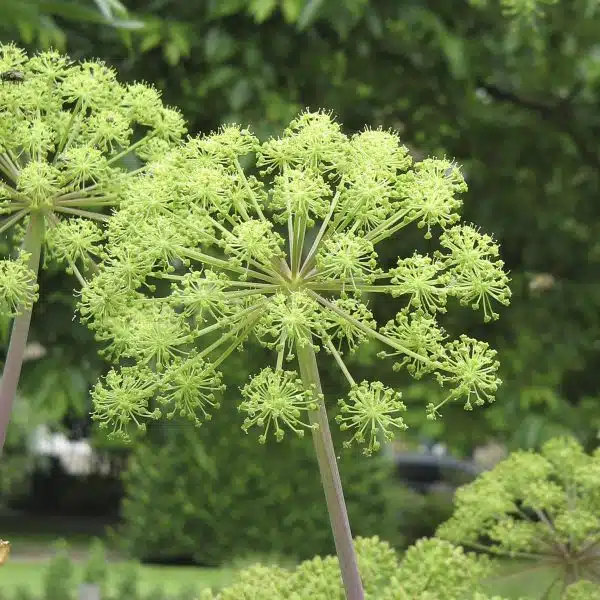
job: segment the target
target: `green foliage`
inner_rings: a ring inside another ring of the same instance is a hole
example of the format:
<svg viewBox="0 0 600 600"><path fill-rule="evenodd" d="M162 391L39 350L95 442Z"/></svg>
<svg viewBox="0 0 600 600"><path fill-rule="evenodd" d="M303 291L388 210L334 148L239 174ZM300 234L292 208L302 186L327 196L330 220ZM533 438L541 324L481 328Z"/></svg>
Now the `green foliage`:
<svg viewBox="0 0 600 600"><path fill-rule="evenodd" d="M105 594L108 575L108 566L106 560L105 547L101 540L96 538L91 542L87 561L84 566L82 581L84 583L97 584L100 588L102 598Z"/></svg>
<svg viewBox="0 0 600 600"><path fill-rule="evenodd" d="M164 590L159 586L158 586L151 590L143 596L143 600L169 600L165 594Z"/></svg>
<svg viewBox="0 0 600 600"><path fill-rule="evenodd" d="M9 600L37 600L33 594L28 587L24 586L19 586L15 591L11 599Z"/></svg>
<svg viewBox="0 0 600 600"><path fill-rule="evenodd" d="M126 494L122 506L123 525L118 536L125 550L139 558L170 559L187 557L201 564L214 565L246 555L277 555L303 559L313 556L315 552L326 554L334 550L316 461L310 440L291 438L282 447L271 440L260 446L252 436L240 435L240 421L234 406L224 406L215 416L209 427L198 430L182 419L150 427L147 436L136 440L124 480ZM340 455L340 468L352 530L358 535L379 535L397 545L401 543L397 522L399 502L395 500L390 483L392 476L391 466L385 458L365 458L355 451L347 451Z"/></svg>
<svg viewBox="0 0 600 600"><path fill-rule="evenodd" d="M437 528L451 517L453 510L453 495L452 488L445 489L441 487L433 489L423 494L406 487L398 486L394 493L399 510L397 526L402 536L405 546L413 544L418 540L424 537L430 537L434 535Z"/></svg>
<svg viewBox="0 0 600 600"><path fill-rule="evenodd" d="M117 575L117 582L113 589L112 600L119 600L127 598L135 599L140 597L139 586L139 570L136 564L131 562L122 566L119 573Z"/></svg>
<svg viewBox="0 0 600 600"><path fill-rule="evenodd" d="M479 549L489 549L494 555L521 558L541 564L552 565L554 577L552 586L561 582L565 585L583 579L589 579L597 584L596 595L600 589L597 548L600 537L599 503L600 477L600 451L596 450L592 455L586 454L579 443L573 438L556 438L544 444L540 453L520 451L513 453L492 470L481 475L474 482L459 489L456 494L456 510L452 517L438 529L437 535L452 542ZM579 586L583 591L592 584L583 584Z"/></svg>
<svg viewBox="0 0 600 600"><path fill-rule="evenodd" d="M28 450L27 444L31 423L27 418L28 408L26 403L22 401L16 403L12 419L12 425L9 429L5 446L5 451L3 455L0 470L0 497L3 503L8 501L13 496L23 492L27 489L30 474L32 473L36 463L35 459Z"/></svg>
<svg viewBox="0 0 600 600"><path fill-rule="evenodd" d="M335 3L308 2L299 13L296 3L231 1L194 6L174 0L155 9L136 44L142 55L130 55L126 66L131 79L158 81L172 102L184 107L195 128L209 129L228 119L253 123L260 134L280 128L301 106L319 103L332 107L352 129L368 122L401 128L405 143L424 152L445 152L462 162L470 187L465 216L497 232L514 282L514 303L503 323L494 326L495 344L502 356L503 402L482 414L481 421L468 423L450 407L444 420L424 424L438 436L446 423L449 441L464 448L493 431L509 436L512 444L532 447L558 432L572 429L592 444L599 428L597 376L599 316L597 220L598 161L597 146L598 62L597 58L598 2L587 0L556 3L542 1L474 1L461 3L349 2L336 9ZM64 28L72 46L85 56L103 46L105 55L112 63L124 63L125 52L106 31L100 33L84 26L70 29ZM407 405L440 395L426 380L414 382L400 374L394 384L405 386L403 400ZM462 331L466 323L475 335L478 329L463 317L454 317L448 329ZM369 378L379 378L367 353L362 366L369 369ZM386 313L386 305L375 297L372 308L375 314ZM147 4L131 2L132 7L147 11ZM507 8L513 12L506 20L499 17Z"/></svg>
<svg viewBox="0 0 600 600"><path fill-rule="evenodd" d="M600 586L587 580L581 580L569 586L568 587L564 596L565 600L595 600L600 592Z"/></svg>
<svg viewBox="0 0 600 600"><path fill-rule="evenodd" d="M547 9L553 5L557 4L559 0L469 0L469 3L476 8L483 9L494 8L495 5L500 8L503 15L513 18L517 21L521 20L528 21L530 25L535 25L536 21L544 17ZM589 4L593 4L596 0L592 0Z"/></svg>
<svg viewBox="0 0 600 600"><path fill-rule="evenodd" d="M74 566L70 557L68 544L63 540L56 543L56 553L47 568L45 575L43 588L44 600L67 600L74 597L73 590L73 586Z"/></svg>
<svg viewBox="0 0 600 600"><path fill-rule="evenodd" d="M36 6L32 20L59 30L77 56L101 55L131 80L155 81L170 102L183 108L194 130L208 130L225 121L251 122L261 136L279 130L303 105L328 105L354 130L366 122L400 128L406 144L423 152L449 153L464 165L470 184L465 216L498 233L514 282L515 301L502 325L493 326L494 344L503 356L501 378L505 381L502 408L481 413L477 427L466 427L464 416L450 407L446 422L421 423L433 436L445 431L448 441L465 449L492 431L511 437L512 445L533 445L571 428L592 441L600 425L594 407L598 397L591 366L596 363L600 298L594 280L598 256L594 226L597 161L594 150L598 68L595 51L600 13L596 0L579 0L571 2L475 0L450 7L447 2L429 2L427 6L393 2L306 3L300 15L277 2L265 2L265 20L256 23L256 5L246 0L206 3L199 7L176 0L155 7L147 14L147 3L130 0L126 5L145 26L131 33L131 46L124 46L114 30L52 18L50 5L7 2L6 39L27 39L27 28L16 29L10 14L20 8ZM437 393L434 387L399 377L397 382L407 389L403 398L420 401ZM531 27L520 17L535 7L544 10ZM511 4L518 9L514 17L502 17L502 7ZM54 277L50 285L70 288L68 280ZM372 308L385 312L385 305L376 297ZM540 44L545 52L532 55L531 44ZM506 151L498 153L498 138ZM37 328L36 335L45 336L44 328ZM459 329L473 322L462 319ZM535 226L542 213L543 227Z"/></svg>
<svg viewBox="0 0 600 600"><path fill-rule="evenodd" d="M74 0L60 0L52 2L45 2L41 0L29 0L25 2L13 2L9 0L0 0L0 8L3 18L0 24L0 34L10 33L14 31L18 31L19 36L25 44L36 44L43 47L53 46L63 48L66 43L66 35L61 26L64 19L77 23L91 23L97 25L107 25L125 30L138 28L144 26L142 22L128 18L125 6L118 0L95 0L96 6L92 6L92 2L82 2ZM127 36L123 32L121 36L123 41L127 41Z"/></svg>

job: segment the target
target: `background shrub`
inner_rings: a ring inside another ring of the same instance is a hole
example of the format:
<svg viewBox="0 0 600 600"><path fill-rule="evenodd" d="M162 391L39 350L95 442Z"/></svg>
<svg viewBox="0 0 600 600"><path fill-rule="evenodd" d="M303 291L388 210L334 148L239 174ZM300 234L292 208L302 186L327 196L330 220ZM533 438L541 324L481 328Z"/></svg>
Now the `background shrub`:
<svg viewBox="0 0 600 600"><path fill-rule="evenodd" d="M211 423L199 430L187 422L173 421L160 426L136 442L124 479L125 497L122 507L123 524L118 531L118 537L123 547L136 558L169 561L184 560L206 565L215 565L243 554L276 554L303 559L314 555L333 553L333 544L316 461L310 439L290 438L279 444L275 442L259 445L254 437L241 435L239 417L234 409L222 408ZM379 535L395 544L401 542L397 530L397 510L391 485L391 466L384 457L372 458L363 457L357 452L344 451L341 455L340 469L345 488L349 515L355 535Z"/></svg>

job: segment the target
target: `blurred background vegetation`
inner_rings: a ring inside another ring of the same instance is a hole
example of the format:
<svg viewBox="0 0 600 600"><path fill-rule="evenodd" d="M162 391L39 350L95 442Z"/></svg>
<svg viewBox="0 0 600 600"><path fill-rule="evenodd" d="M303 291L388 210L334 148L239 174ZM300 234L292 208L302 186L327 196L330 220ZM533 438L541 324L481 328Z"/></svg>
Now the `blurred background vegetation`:
<svg viewBox="0 0 600 600"><path fill-rule="evenodd" d="M193 133L211 131L227 121L249 124L260 137L275 134L303 107L332 109L349 133L370 126L396 129L417 158L431 154L453 158L462 165L469 187L463 215L496 236L512 278L513 301L497 323L483 328L470 311L457 314L449 327L487 339L498 350L504 383L493 406L467 414L460 406L447 410L442 421L426 422L424 408L439 392L436 386L392 374L375 359L377 347L369 347L354 358L356 375L387 381L402 390L409 408L410 429L404 440L409 446L424 438L445 442L454 455L469 457L478 446L494 440L509 448L537 448L556 433L573 433L590 449L596 447L600 423L600 366L600 1L455 0L208 0L192 2L185 0L0 0L0 42L14 41L32 51L53 45L76 59L96 57L115 67L124 81L144 80L156 84L167 103L181 107ZM124 520L114 537L137 558L184 559L212 565L255 547L301 556L328 550L329 539L321 540L326 522L309 440L282 444L274 450L257 446L238 431L235 410L226 407L211 425L196 431L178 423L160 424L129 448L110 445L88 422L90 386L105 368L90 333L73 318L75 281L49 265L41 277L42 300L36 308L31 339L44 349L25 365L18 403L0 468L0 491L6 505L49 513L92 513L114 521L119 510ZM399 546L417 533L385 524L404 496L384 483L391 480L389 463L344 454L341 462L357 534L384 532ZM73 438L91 436L106 468L77 484L68 479L50 486L26 447L36 424L45 424ZM262 363L259 350L254 364L233 364L224 406L235 406L237 386ZM423 242L409 235L380 252L387 264ZM380 296L369 300L378 318L390 319L394 309ZM334 372L325 374L325 393L336 394L341 381ZM416 527L421 535L434 510L422 509ZM4 323L1 342L6 349L8 329Z"/></svg>

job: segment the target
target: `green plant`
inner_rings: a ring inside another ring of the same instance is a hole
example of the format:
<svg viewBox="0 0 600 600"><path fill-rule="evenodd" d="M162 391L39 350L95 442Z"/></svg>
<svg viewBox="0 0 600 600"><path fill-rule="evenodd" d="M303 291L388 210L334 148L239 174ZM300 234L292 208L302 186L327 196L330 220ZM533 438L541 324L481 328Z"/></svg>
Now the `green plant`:
<svg viewBox="0 0 600 600"><path fill-rule="evenodd" d="M112 600L122 600L126 598L128 599L137 600L140 596L139 585L140 581L139 576L139 569L136 563L130 562L122 566L117 576L117 581L111 596Z"/></svg>
<svg viewBox="0 0 600 600"><path fill-rule="evenodd" d="M69 546L65 540L59 540L56 544L55 548L56 552L49 564L45 574L43 588L43 594L44 600L67 600L73 597L73 585L74 569L72 561L69 554Z"/></svg>
<svg viewBox="0 0 600 600"><path fill-rule="evenodd" d="M180 593L176 596L176 600L197 600L199 596L199 592L196 586L190 585L191 586L181 588Z"/></svg>
<svg viewBox="0 0 600 600"><path fill-rule="evenodd" d="M486 343L462 335L451 342L437 321L451 297L482 312L486 322L497 318L492 302L509 303L508 281L495 241L472 225L459 223L460 195L467 187L457 165L444 159L426 159L415 164L395 133L368 129L349 138L326 112L305 112L292 122L281 137L260 144L249 130L232 125L210 135L194 138L151 164L144 174L129 186L126 198L108 226L107 262L83 289L79 312L107 345L107 355L128 364L112 369L93 390L94 418L120 436L127 437L130 423L145 428L145 420L180 414L200 425L211 418L223 386L219 366L252 337L276 353L275 365L264 368L242 388L239 409L245 416L242 429L258 428L263 444L269 434L282 441L287 429L301 436L311 431L348 599L363 598L315 351L324 350L342 372L350 388L349 398L340 400L336 422L349 434L343 445L362 444L367 455L392 439L395 431L405 429L401 394L380 382L354 381L342 356L369 340L382 344L381 358L394 358L394 369L404 369L417 378L433 374L446 393L443 399L426 407L427 416L434 421L445 404L463 398L466 410L492 401L499 384L495 354ZM378 266L375 247L414 223L429 241L440 228L439 249L430 255L414 253L387 271ZM397 316L380 329L364 300L377 293L399 298ZM243 170L254 153L260 179ZM296 359L298 371L284 368L285 363Z"/></svg>
<svg viewBox="0 0 600 600"><path fill-rule="evenodd" d="M452 490L432 490L423 494L399 485L394 487L393 492L396 498L396 504L399 508L397 516L397 525L405 546L411 545L421 538L433 536L438 526L448 519L452 514L453 510L452 499Z"/></svg>
<svg viewBox="0 0 600 600"><path fill-rule="evenodd" d="M502 568L494 559L485 555L467 552L461 547L438 538L422 539L409 548L403 555L397 555L389 545L375 537L370 539L356 538L355 544L367 600L505 600L502 596L485 594L482 585L485 579L496 574ZM292 569L285 569L276 566L254 565L239 574L238 581L216 593L204 589L199 596L200 600L252 600L266 598L273 600L341 600L345 598L338 561L334 556L321 557L317 556ZM590 600L597 597L598 588L589 581L581 580L568 586L563 600ZM512 600L531 600L530 596L511 596Z"/></svg>
<svg viewBox="0 0 600 600"><path fill-rule="evenodd" d="M438 528L437 535L452 542L502 557L519 559L525 562L523 568L546 565L552 568L553 577L549 588L541 593L540 598L546 598L557 584L565 598L578 598L573 589L594 590L593 597L600 595L600 459L600 449L588 456L574 438L563 437L551 440L544 444L540 453L520 451L514 452L492 470L481 475L473 482L459 489L456 494L456 508L452 517ZM566 593L567 585L589 579Z"/></svg>
<svg viewBox="0 0 600 600"><path fill-rule="evenodd" d="M28 587L24 586L18 586L15 590L12 597L2 598L2 600L35 600L34 595Z"/></svg>
<svg viewBox="0 0 600 600"><path fill-rule="evenodd" d="M389 545L376 538L356 538L355 543L360 570L367 600L491 600L481 592L481 579L493 570L493 564L484 557L466 553L449 543L436 539L423 539L407 550L403 557L399 557ZM242 572L235 584L227 587L215 595L206 589L200 596L201 600L248 600L256 598L269 598L273 600L343 600L345 596L338 560L333 556L321 557L317 556L290 570L270 566L256 565Z"/></svg>
<svg viewBox="0 0 600 600"><path fill-rule="evenodd" d="M574 432L586 444L594 445L599 425L597 376L600 288L596 283L600 253L597 138L600 134L595 118L599 98L597 46L600 12L597 0L577 0L551 3L545 0L474 0L458 3L436 0L425 3L380 1L347 3L307 2L302 13L282 12L284 3L246 0L192 4L183 0L170 0L154 5L150 16L145 0L126 0L127 7L149 26L131 33L132 46L124 46L113 29L60 20L61 29L74 56L100 56L129 81L152 81L170 102L183 110L192 131L209 131L226 122L250 123L262 139L279 131L304 106L329 106L349 130L355 131L365 123L402 130L403 143L421 155L454 156L468 175L469 188L462 217L494 232L511 273L513 297L502 321L483 335L502 357L500 376L504 382L501 404L474 415L449 407L441 421L411 424L411 433L422 429L464 454L491 435L500 436L512 447L533 447L556 435ZM71 279L61 275L45 281L36 339L44 335L57 312L50 293L57 287L70 291ZM425 401L436 393L436 386L397 377L406 404ZM28 28L11 26L10 15L5 39L31 44ZM457 328L481 336L467 313L457 317ZM383 379L385 371L372 357L365 365L373 379ZM374 298L369 305L378 315L386 312L386 297ZM62 343L71 347L69 308L64 321ZM512 4L519 9L512 19L502 16L502 4ZM382 260L406 250L399 239L398 246L380 254ZM9 1L3 16L23 4ZM543 8L545 15L539 19L529 8ZM37 381L27 373L23 379L37 389ZM45 305L52 311L52 319L42 317ZM531 53L531 45L541 45L543 52ZM41 3L48 12L55 3ZM259 368L247 360L252 373ZM535 27L526 26L532 14ZM544 226L536 226L542 214Z"/></svg>
<svg viewBox="0 0 600 600"><path fill-rule="evenodd" d="M84 286L80 310L113 359L131 359L134 364L112 371L94 388L95 418L114 423L116 433L125 435L128 422L160 417L160 409L149 402L155 395L172 410L201 424L218 403L215 394L223 388L218 365L252 335L277 353L276 368L266 367L242 389L243 429L258 426L263 444L270 430L279 441L287 428L300 435L311 430L348 598L363 597L315 353L321 348L331 355L350 385L349 401L341 400L337 423L352 434L345 444L364 444L367 455L392 438L394 429L404 429L402 395L380 382L355 382L341 356L370 338L386 345L381 357L392 357L417 379L428 372L450 390L442 401L427 406L428 417L435 420L444 403L463 397L466 409L492 400L499 383L494 353L486 344L464 336L450 343L435 318L445 312L448 296L483 310L486 322L497 317L490 300L508 304L507 278L494 241L470 225L458 225L461 201L455 196L467 188L455 163L430 158L414 165L395 133L367 130L348 139L327 113L305 113L292 122L282 138L262 144L247 130L232 126L169 151L185 130L178 112L163 107L155 91L141 85L120 86L111 70L96 62L73 67L66 58L50 51L29 59L15 46L2 46L3 120L1 147L3 233L23 220L26 226L18 260L2 262L3 309L15 319L0 391L0 431L2 444L21 369L43 244L51 257L66 264ZM440 248L431 256L416 253L387 272L377 266L375 247L414 221L430 240L433 228L441 225ZM380 330L361 296L372 292L406 298L399 313ZM240 159L255 151L264 181L245 174ZM130 174L118 164L134 152L152 162ZM171 282L171 294L146 296L139 290L145 283L152 294L164 281ZM220 331L219 338L199 352L192 347L198 338ZM110 219L92 209L120 204L123 208ZM201 269L176 275L174 263L188 266L194 260ZM108 247L99 249L105 234L93 221L108 222ZM287 256L277 227L286 225L289 245ZM283 367L284 361L297 358L300 375ZM96 275L88 287L77 263ZM228 348L209 363L209 355L225 343ZM228 260L215 256L210 246L224 252ZM90 256L107 259L101 269ZM140 139L131 141L136 125ZM309 251L302 250L313 235Z"/></svg>
<svg viewBox="0 0 600 600"><path fill-rule="evenodd" d="M166 596L163 587L157 586L151 590L143 596L143 600L168 600Z"/></svg>
<svg viewBox="0 0 600 600"><path fill-rule="evenodd" d="M568 586L565 592L564 600L595 600L598 596L600 589L597 585L590 581L586 580L579 580L579 581Z"/></svg>
<svg viewBox="0 0 600 600"><path fill-rule="evenodd" d="M53 46L64 48L66 41L66 36L60 24L65 21L71 21L77 24L86 23L111 26L117 29L129 30L139 28L144 25L140 21L128 18L127 11L124 5L118 0L95 0L95 7L91 6L92 2L86 3L67 0L61 0L57 2L47 3L36 0L29 2L16 4L10 1L2 0L0 6L4 18L0 24L0 34L16 28L26 44L34 42L44 47ZM125 32L121 32L122 41L126 42L128 38Z"/></svg>
<svg viewBox="0 0 600 600"><path fill-rule="evenodd" d="M106 560L105 548L102 540L94 537L90 544L88 559L84 566L81 582L86 583L95 584L99 586L101 593L101 597L105 595L108 573L108 566Z"/></svg>
<svg viewBox="0 0 600 600"><path fill-rule="evenodd" d="M55 260L83 284L85 274L95 269L95 261L102 256L103 230L109 218L98 209L117 206L122 195L144 160L159 156L186 131L178 111L163 107L158 91L142 84L123 85L117 82L115 72L101 62L87 61L77 64L55 51L42 52L29 58L23 50L10 44L0 46L0 215L0 234L9 238L15 258L0 261L0 313L13 319L12 333L0 384L0 453L3 447L23 361L33 305L38 296L38 273L44 249L44 262Z"/></svg>

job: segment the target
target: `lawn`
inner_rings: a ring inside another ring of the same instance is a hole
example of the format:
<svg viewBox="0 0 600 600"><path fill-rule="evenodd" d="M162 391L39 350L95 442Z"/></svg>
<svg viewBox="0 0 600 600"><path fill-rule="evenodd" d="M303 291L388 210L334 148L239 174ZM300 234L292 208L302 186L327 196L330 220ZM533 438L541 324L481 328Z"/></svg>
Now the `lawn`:
<svg viewBox="0 0 600 600"><path fill-rule="evenodd" d="M219 588L233 580L235 569L208 569L188 567L153 566L139 566L140 592L145 593L159 587L169 594L176 594L183 588L193 586L199 589L207 587ZM17 587L26 587L37 595L41 595L43 580L47 565L47 561L35 562L21 562L17 560L11 560L0 568L0 590L10 595ZM123 564L112 563L110 570L109 586L114 585ZM76 581L80 580L82 566L78 565L75 575Z"/></svg>
<svg viewBox="0 0 600 600"><path fill-rule="evenodd" d="M0 570L0 600L5 592L9 598L16 587L26 587L37 595L41 594L44 578L57 537L56 532L50 532L6 535L11 541L12 551L8 562ZM238 569L233 567L215 569L187 567L148 565L138 565L140 590L143 594L158 587L170 594L178 593L182 588L193 586L198 589L206 587L219 588L232 581ZM84 562L87 557L90 540L90 535L69 532L64 537L69 546L69 551L75 562L74 582L80 581ZM126 563L119 559L118 554L108 548L107 555L110 560L108 585L112 587L119 578L120 574Z"/></svg>
<svg viewBox="0 0 600 600"><path fill-rule="evenodd" d="M512 600L523 598L531 599L560 600L560 582L555 585L550 593L546 597L544 594L556 578L556 573L548 566L539 567L515 562L507 562L505 568L500 569L500 575L490 578L485 586L485 591L489 594L499 595Z"/></svg>

